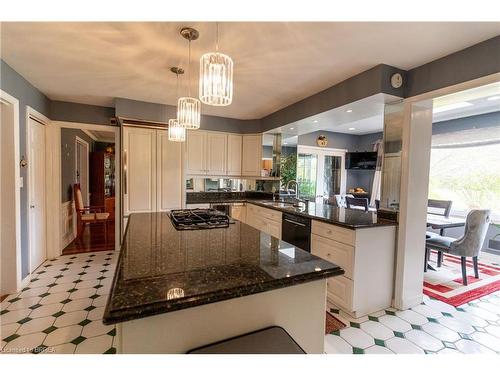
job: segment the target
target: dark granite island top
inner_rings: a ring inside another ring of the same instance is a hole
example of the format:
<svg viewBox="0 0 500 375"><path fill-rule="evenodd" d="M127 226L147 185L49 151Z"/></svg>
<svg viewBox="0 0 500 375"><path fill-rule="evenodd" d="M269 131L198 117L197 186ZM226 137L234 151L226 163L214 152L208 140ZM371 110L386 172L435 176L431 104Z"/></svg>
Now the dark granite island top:
<svg viewBox="0 0 500 375"><path fill-rule="evenodd" d="M250 295L344 274L340 267L237 221L228 228L176 231L167 213L143 213L130 216L115 275L103 318L104 324L113 324Z"/></svg>

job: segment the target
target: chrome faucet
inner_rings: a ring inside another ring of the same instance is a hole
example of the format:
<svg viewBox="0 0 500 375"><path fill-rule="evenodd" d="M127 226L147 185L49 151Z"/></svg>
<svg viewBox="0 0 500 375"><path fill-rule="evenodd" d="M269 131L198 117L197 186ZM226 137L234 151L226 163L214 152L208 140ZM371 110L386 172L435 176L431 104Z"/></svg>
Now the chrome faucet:
<svg viewBox="0 0 500 375"><path fill-rule="evenodd" d="M295 198L298 199L299 187L299 185L297 181L295 180L289 180L286 186L286 189L289 194L289 187L290 183L294 182L296 186L295 193Z"/></svg>

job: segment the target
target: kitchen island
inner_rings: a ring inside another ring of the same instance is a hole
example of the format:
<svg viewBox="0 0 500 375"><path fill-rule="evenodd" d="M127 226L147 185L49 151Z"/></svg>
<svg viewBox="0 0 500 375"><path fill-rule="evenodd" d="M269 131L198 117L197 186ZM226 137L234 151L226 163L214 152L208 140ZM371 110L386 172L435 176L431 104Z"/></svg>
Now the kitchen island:
<svg viewBox="0 0 500 375"><path fill-rule="evenodd" d="M342 268L238 221L225 228L179 231L173 225L167 213L131 214L103 320L105 324L116 324L119 335L118 351L122 353L184 353L194 348L271 326L282 326L307 353L323 353L326 300L326 279L344 274Z"/></svg>

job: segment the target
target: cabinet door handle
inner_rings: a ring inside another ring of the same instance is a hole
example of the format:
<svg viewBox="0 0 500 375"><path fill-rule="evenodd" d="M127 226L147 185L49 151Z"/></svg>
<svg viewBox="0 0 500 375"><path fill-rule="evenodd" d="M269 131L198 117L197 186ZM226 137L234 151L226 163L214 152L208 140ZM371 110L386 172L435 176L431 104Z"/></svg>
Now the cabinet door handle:
<svg viewBox="0 0 500 375"><path fill-rule="evenodd" d="M304 227L307 225L298 222L287 219L284 219L284 221L286 221L295 225L298 225Z"/></svg>

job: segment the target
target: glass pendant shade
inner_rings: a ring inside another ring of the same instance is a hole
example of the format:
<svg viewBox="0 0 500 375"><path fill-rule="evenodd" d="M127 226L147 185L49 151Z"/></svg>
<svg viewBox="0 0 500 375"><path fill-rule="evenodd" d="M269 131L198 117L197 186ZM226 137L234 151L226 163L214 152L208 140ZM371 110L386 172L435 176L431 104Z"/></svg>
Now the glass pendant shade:
<svg viewBox="0 0 500 375"><path fill-rule="evenodd" d="M229 56L217 52L215 53L208 53L203 55L200 60L200 74L199 95L201 102L208 105L217 106L226 106L231 104L233 93L233 61Z"/></svg>
<svg viewBox="0 0 500 375"><path fill-rule="evenodd" d="M179 126L183 127L187 129L200 129L201 108L201 104L199 100L195 98L187 97L182 97L178 99L177 112L177 118Z"/></svg>
<svg viewBox="0 0 500 375"><path fill-rule="evenodd" d="M183 127L179 125L177 119L170 119L168 123L168 137L169 141L180 142L184 142L186 139L186 128Z"/></svg>

